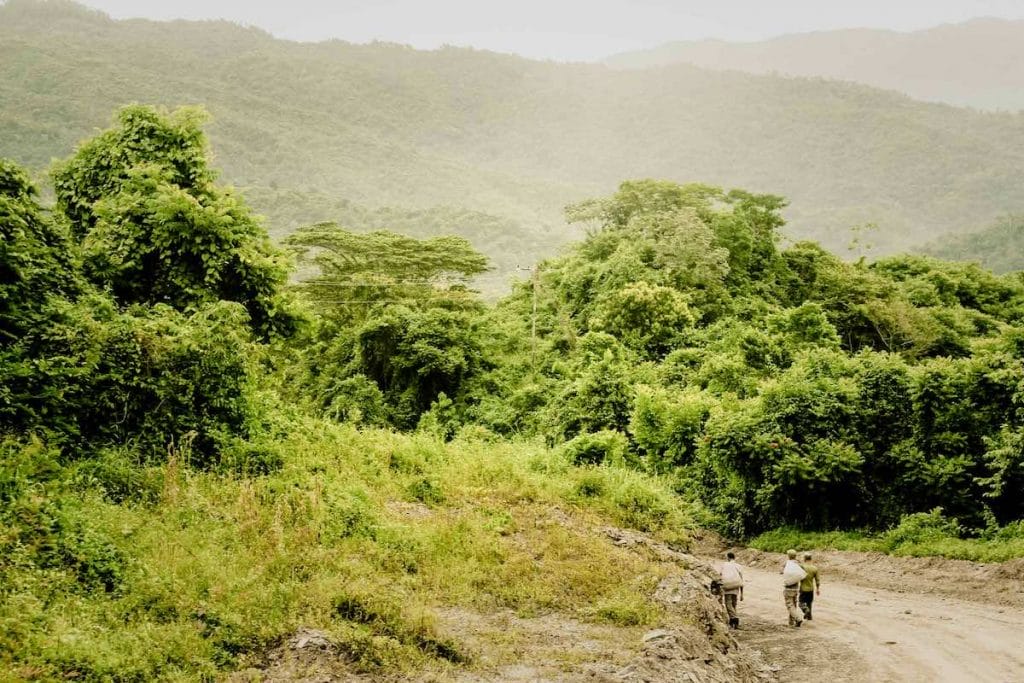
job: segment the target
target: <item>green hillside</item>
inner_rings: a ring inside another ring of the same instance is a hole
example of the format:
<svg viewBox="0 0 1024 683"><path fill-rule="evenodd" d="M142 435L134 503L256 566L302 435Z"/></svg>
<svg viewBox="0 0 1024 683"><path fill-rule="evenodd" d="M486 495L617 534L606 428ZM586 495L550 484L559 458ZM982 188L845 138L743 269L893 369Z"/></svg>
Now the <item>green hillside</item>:
<svg viewBox="0 0 1024 683"><path fill-rule="evenodd" d="M36 170L108 121L114 107L132 101L168 105L203 103L214 117L209 129L225 179L264 199L277 191L306 193L362 206L425 210L446 206L486 213L503 226L504 243L481 243L473 225L456 226L507 269L513 258L502 252L511 240L529 255L550 254L569 238L560 211L569 202L611 191L622 177L699 180L789 196L787 235L817 238L833 248L846 249L850 226L876 223L876 254L924 243L942 234L974 228L1005 212L1024 210L1024 188L1015 177L1024 164L1024 118L920 103L891 93L841 83L714 72L686 66L630 72L594 65L563 65L465 49L424 52L392 44L292 43L228 23L116 21L70 3L15 0L0 8L0 152ZM272 233L294 221L296 201L260 200L256 204L269 218Z"/></svg>
<svg viewBox="0 0 1024 683"><path fill-rule="evenodd" d="M926 247L926 251L940 258L980 263L998 273L1006 273L1016 271L1024 271L1024 215L1006 215L989 227L980 231L952 237L948 240L940 241Z"/></svg>
<svg viewBox="0 0 1024 683"><path fill-rule="evenodd" d="M670 43L651 49L616 55L606 60L607 64L620 68L646 68L681 63L716 69L731 69L755 73L838 79L899 91L923 100L995 110L1024 110L1024 22L987 18L906 33L889 30L847 29L786 35L760 42L733 43L714 40Z"/></svg>

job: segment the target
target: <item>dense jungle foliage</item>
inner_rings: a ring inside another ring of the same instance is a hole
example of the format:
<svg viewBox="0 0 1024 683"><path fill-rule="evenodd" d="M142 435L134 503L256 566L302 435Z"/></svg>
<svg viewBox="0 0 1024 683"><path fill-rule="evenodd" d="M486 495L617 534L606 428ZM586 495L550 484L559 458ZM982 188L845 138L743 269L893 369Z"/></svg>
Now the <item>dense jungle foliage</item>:
<svg viewBox="0 0 1024 683"><path fill-rule="evenodd" d="M851 240L850 227L875 223L872 256L920 247L943 236L981 229L1001 214L1024 211L1024 188L1016 179L1024 164L1022 115L974 111L918 102L899 94L844 82L710 71L686 65L623 72L595 64L560 64L466 49L415 50L396 44L294 43L225 22L118 21L65 0L9 0L0 6L0 152L37 172L108 121L109 111L132 102L205 105L216 118L210 130L226 180L249 189L246 196L280 234L292 224L347 219L352 211L332 208L345 201L371 215L382 207L408 214L401 222L414 236L431 237L436 218L484 252L507 280L517 265L527 267L580 237L561 220L565 204L612 192L623 178L649 177L702 182L786 195L787 237L816 240L843 255Z"/></svg>
<svg viewBox="0 0 1024 683"><path fill-rule="evenodd" d="M995 539L1018 538L1024 513L1024 278L917 255L847 263L811 242L779 247L785 200L777 196L652 180L627 181L613 195L569 206L566 216L588 236L561 257L542 263L497 305L486 304L468 284L490 266L461 236L414 238L387 231L356 232L329 221L300 228L278 249L240 196L216 182L199 110L132 107L52 169L52 207L16 163L0 161L0 662L25 676L117 680L210 676L247 662L305 623L331 629L365 671L456 665L467 655L438 635L423 611L428 603L534 611L568 609L585 619L639 627L658 619L650 595L657 568L547 516L555 504L591 521L633 527L681 545L698 523L739 538L786 525L804 530L887 529ZM288 281L294 258L305 278Z"/></svg>
<svg viewBox="0 0 1024 683"><path fill-rule="evenodd" d="M1019 275L997 276L976 266L914 256L848 264L809 242L778 248L782 198L656 181L625 182L614 196L569 208L571 219L590 223L590 236L564 257L541 264L538 276L471 326L458 324L458 335L434 332L425 340L414 320L434 319L457 301L453 298L405 309L407 338L386 337L391 363L431 368L414 383L422 405L433 396L432 407L418 419L451 435L466 425L482 426L502 436L535 435L564 448L579 462L618 461L675 478L680 493L706 503L723 529L739 536L790 523L812 529L854 527L886 528L905 514L941 508L972 528L992 527L1024 517L1021 406L1024 282ZM360 370L368 357L380 357L380 348L367 347L365 332L352 331L347 356L336 351L337 335L313 354L317 387L346 382L412 392L410 385ZM403 428L413 421L401 402L384 397L374 413ZM333 406L337 396L320 389L320 405ZM329 350L342 360L333 368L323 363ZM365 306L354 306L349 315L366 316Z"/></svg>

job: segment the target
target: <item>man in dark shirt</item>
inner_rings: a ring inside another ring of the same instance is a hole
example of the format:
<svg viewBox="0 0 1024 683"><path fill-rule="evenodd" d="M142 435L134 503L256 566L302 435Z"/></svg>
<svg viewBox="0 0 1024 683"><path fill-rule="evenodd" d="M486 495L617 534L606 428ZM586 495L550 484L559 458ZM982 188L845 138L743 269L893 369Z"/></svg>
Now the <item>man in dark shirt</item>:
<svg viewBox="0 0 1024 683"><path fill-rule="evenodd" d="M803 560L800 564L807 574L800 584L799 601L800 607L804 614L804 618L809 621L812 620L812 607L815 595L820 595L820 572L817 566L811 563L812 557L811 553L804 553Z"/></svg>

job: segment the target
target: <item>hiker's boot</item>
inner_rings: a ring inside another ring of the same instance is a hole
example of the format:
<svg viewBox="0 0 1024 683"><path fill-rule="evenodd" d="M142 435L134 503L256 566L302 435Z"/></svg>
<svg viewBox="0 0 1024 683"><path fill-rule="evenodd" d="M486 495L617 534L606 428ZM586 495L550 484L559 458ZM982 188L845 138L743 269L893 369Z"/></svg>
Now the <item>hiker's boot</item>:
<svg viewBox="0 0 1024 683"><path fill-rule="evenodd" d="M739 619L737 618L731 618L729 621L729 627L734 630L739 628Z"/></svg>

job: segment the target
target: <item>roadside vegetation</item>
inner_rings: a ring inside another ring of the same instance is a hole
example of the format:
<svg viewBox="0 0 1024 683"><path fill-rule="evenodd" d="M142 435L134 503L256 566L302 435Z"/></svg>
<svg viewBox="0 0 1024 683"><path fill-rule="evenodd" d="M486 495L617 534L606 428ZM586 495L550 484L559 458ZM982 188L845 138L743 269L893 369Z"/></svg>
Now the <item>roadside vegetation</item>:
<svg viewBox="0 0 1024 683"><path fill-rule="evenodd" d="M842 531L810 532L792 528L775 529L759 535L748 542L749 547L772 552L785 552L791 548L864 552L876 552L899 556L926 557L933 556L987 563L1004 561L1024 557L1024 525L1019 521L1003 527L983 530L971 533L963 529L956 521L943 517L940 509L928 513L917 513L904 517L900 524L884 532Z"/></svg>
<svg viewBox="0 0 1024 683"><path fill-rule="evenodd" d="M189 466L195 454L187 443L173 449L164 462L140 466L131 450L111 448L82 463L38 441L3 444L4 501L0 665L17 678L101 680L196 679L250 664L301 627L320 629L341 644L357 672L439 670L472 663L473 652L436 629L432 609L442 606L486 613L509 609L524 617L559 612L581 620L632 627L653 625L663 613L650 597L665 569L591 531L604 523L642 528L680 544L692 523L687 509L668 488L641 474L608 467L576 468L544 446L487 443L466 437L444 445L430 435L409 436L301 418L287 423L289 434L276 443L282 459L277 471L263 476Z"/></svg>

